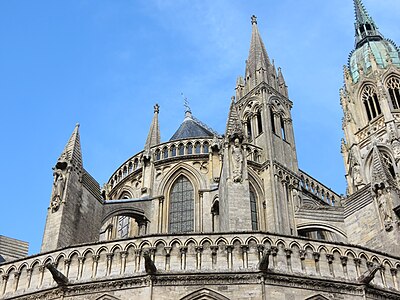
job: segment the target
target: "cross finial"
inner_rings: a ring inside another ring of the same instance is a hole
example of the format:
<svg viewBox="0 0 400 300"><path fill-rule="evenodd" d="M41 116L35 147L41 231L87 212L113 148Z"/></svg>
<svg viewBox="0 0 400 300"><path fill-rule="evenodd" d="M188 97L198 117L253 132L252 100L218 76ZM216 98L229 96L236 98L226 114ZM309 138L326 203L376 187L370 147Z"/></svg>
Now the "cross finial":
<svg viewBox="0 0 400 300"><path fill-rule="evenodd" d="M251 24L257 24L257 17L254 15L252 15L251 20Z"/></svg>
<svg viewBox="0 0 400 300"><path fill-rule="evenodd" d="M154 106L154 113L159 113L159 106L157 102Z"/></svg>
<svg viewBox="0 0 400 300"><path fill-rule="evenodd" d="M185 113L187 112L191 113L191 108L190 110L189 102L186 96L185 97L183 91L181 94L183 98L184 101Z"/></svg>

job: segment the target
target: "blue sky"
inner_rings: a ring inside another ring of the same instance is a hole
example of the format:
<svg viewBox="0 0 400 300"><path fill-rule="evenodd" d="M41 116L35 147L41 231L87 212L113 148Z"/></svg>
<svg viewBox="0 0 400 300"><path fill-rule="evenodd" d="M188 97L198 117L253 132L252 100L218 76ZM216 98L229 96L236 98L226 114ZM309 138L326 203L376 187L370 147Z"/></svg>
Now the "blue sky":
<svg viewBox="0 0 400 300"><path fill-rule="evenodd" d="M102 185L122 162L143 148L153 113L153 106L157 101L160 106L160 122L162 141L168 140L183 119L183 103L181 91L188 97L193 114L219 132L224 133L228 108L238 75L243 75L248 52L251 30L250 15L258 15L258 25L269 55L283 71L294 106L292 112L299 163L302 169L339 193L345 193L344 168L340 153L341 125L342 114L339 103L339 88L343 85L342 67L354 45L354 12L351 0L282 0L278 1L200 0L75 1L0 1L0 87L2 142L1 150L0 195L1 207L0 234L29 241L31 254L39 252L52 184L52 168L63 149L76 123L80 123L81 142L85 167ZM386 37L400 43L400 33L397 28L400 5L398 0L364 0L365 5Z"/></svg>

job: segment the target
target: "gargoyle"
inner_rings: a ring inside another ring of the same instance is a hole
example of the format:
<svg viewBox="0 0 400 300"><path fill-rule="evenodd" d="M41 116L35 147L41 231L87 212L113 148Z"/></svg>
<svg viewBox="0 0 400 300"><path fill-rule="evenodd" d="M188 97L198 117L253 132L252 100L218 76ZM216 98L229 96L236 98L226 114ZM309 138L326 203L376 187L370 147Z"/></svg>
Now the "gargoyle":
<svg viewBox="0 0 400 300"><path fill-rule="evenodd" d="M259 263L259 270L265 272L267 272L269 264L269 257L271 252L269 251L271 250L266 250L268 251L265 251Z"/></svg>
<svg viewBox="0 0 400 300"><path fill-rule="evenodd" d="M68 283L68 278L55 268L54 264L50 263L48 263L44 266L51 272L53 278L56 282L58 286L66 286Z"/></svg>
<svg viewBox="0 0 400 300"><path fill-rule="evenodd" d="M366 284L369 284L373 279L376 273L380 268L380 266L376 265L370 269L365 272L358 278L358 282Z"/></svg>
<svg viewBox="0 0 400 300"><path fill-rule="evenodd" d="M147 274L155 274L157 271L157 269L155 265L150 256L148 251L144 251L143 256L145 260L145 270Z"/></svg>

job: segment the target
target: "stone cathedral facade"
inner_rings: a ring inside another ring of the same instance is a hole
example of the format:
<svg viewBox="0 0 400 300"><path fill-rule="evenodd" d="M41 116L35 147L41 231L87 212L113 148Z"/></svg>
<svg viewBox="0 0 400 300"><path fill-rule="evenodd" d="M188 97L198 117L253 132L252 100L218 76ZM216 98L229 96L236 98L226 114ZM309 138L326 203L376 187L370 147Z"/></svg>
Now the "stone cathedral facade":
<svg viewBox="0 0 400 300"><path fill-rule="evenodd" d="M139 299L217 300L242 299L400 299L400 59L398 46L381 34L360 0L354 0L356 16L356 44L344 71L345 84L340 91L340 99L344 114L342 150L348 186L346 196L340 196L298 167L291 111L292 105L282 71L276 68L269 58L257 26L257 20L253 15L250 48L244 75L236 80L236 96L232 97L224 135L220 135L194 117L188 107L183 122L169 141L161 142L158 116L163 110L154 105L154 115L143 150L121 164L102 188L83 166L78 124L53 169L54 179L41 253L29 257L0 264L0 299L80 299L84 300Z"/></svg>

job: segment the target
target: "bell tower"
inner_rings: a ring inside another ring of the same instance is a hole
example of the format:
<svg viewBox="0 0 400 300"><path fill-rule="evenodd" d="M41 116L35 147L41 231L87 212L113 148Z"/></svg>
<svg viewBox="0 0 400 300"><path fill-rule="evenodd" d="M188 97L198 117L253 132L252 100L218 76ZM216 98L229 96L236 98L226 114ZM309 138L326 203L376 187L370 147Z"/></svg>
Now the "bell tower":
<svg viewBox="0 0 400 300"><path fill-rule="evenodd" d="M399 50L392 40L385 39L360 0L354 0L355 14L355 49L350 53L348 66L344 66L344 86L340 91L340 100L344 115L343 120L344 139L342 141L342 152L345 165L348 197L346 202L348 213L357 218L368 225L369 234L365 234L362 240L353 236L350 223L349 238L350 242L379 245L384 241L378 239L387 239L387 242L399 245L399 211L400 207L399 194L400 172L400 63ZM358 202L358 212L353 211ZM361 196L369 193L370 197ZM349 216L346 221L351 222Z"/></svg>

